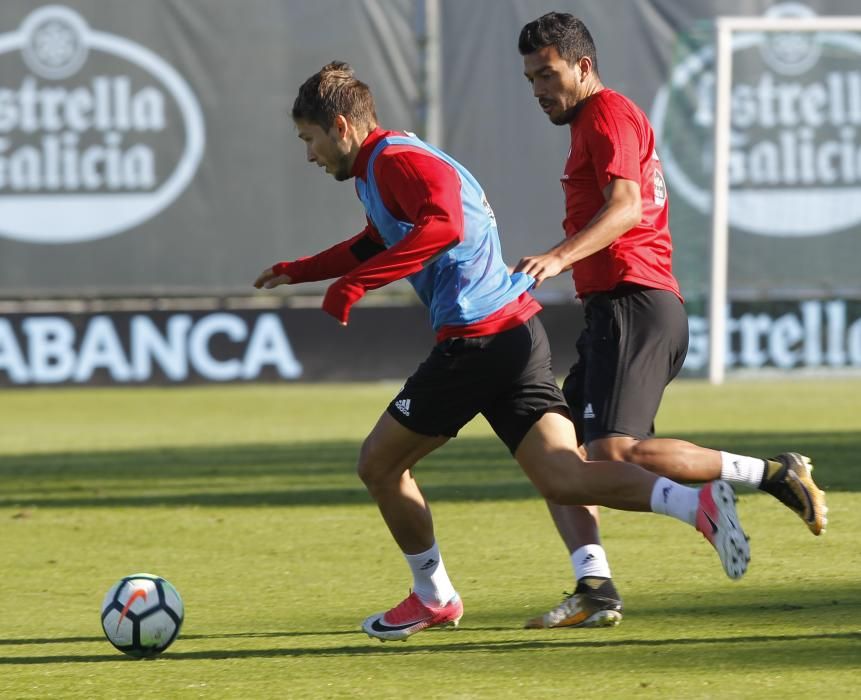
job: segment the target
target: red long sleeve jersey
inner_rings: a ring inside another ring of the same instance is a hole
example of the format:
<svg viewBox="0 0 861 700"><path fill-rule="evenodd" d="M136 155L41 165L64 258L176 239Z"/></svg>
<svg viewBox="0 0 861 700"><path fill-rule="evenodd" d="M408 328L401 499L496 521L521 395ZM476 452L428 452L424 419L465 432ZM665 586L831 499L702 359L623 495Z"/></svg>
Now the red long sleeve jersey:
<svg viewBox="0 0 861 700"><path fill-rule="evenodd" d="M349 239L313 256L277 265L277 272L289 275L293 282L306 282L341 277L334 285L352 292L354 302L366 291L375 289L419 271L433 257L463 240L464 222L458 173L449 164L427 152L413 147L392 145L384 149L375 159L374 176L385 206L395 218L414 224L410 234L387 249L370 219L361 232ZM452 337L468 337L493 334L515 327L539 311L541 307L527 292L518 299L482 320L467 326L445 326L437 332L437 341ZM364 140L351 172L354 177L365 179L369 157L380 139L397 133L377 128Z"/></svg>

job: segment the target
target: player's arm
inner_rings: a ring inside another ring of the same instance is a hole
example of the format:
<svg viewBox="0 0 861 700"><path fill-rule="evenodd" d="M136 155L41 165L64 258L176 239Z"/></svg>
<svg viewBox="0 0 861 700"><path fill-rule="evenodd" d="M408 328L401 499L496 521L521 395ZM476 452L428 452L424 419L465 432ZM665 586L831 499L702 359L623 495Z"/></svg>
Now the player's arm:
<svg viewBox="0 0 861 700"><path fill-rule="evenodd" d="M523 258L514 269L530 275L536 279L536 287L546 279L553 277L568 269L575 263L609 246L614 241L639 223L642 218L640 182L614 177L603 189L605 203L588 224L573 237L563 241L542 255Z"/></svg>
<svg viewBox="0 0 861 700"><path fill-rule="evenodd" d="M375 166L375 177L383 200L390 212L398 218L413 223L413 228L403 239L344 275L330 287L324 300L323 308L343 324L347 322L350 308L367 292L418 272L437 257L463 240L464 226L460 179L454 168L441 160L423 152L393 149L394 153L387 153L378 157Z"/></svg>
<svg viewBox="0 0 861 700"><path fill-rule="evenodd" d="M386 248L376 230L369 222L365 229L355 236L315 255L292 261L283 261L265 269L254 282L254 287L270 289L283 284L294 284L340 277Z"/></svg>

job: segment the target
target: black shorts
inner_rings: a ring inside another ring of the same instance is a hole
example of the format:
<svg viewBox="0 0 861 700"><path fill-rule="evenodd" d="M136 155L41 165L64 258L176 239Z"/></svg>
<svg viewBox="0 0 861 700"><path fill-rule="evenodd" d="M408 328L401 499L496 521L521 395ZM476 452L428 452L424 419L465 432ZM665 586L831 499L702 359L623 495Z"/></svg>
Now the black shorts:
<svg viewBox="0 0 861 700"><path fill-rule="evenodd" d="M624 283L611 292L589 295L584 301L586 325L577 342L578 358L562 387L569 405L579 440L586 443L604 437L619 435L643 439L654 435L654 422L665 388L681 369L687 352L689 338L687 316L682 302L671 292Z"/></svg>
<svg viewBox="0 0 861 700"><path fill-rule="evenodd" d="M549 345L543 324L534 316L523 324L498 334L469 338L452 338L437 344L388 407L388 413L404 426L417 433L434 436L440 435L452 437L480 412L513 454L528 431L541 416L552 410L568 415L567 405L552 372Z"/></svg>

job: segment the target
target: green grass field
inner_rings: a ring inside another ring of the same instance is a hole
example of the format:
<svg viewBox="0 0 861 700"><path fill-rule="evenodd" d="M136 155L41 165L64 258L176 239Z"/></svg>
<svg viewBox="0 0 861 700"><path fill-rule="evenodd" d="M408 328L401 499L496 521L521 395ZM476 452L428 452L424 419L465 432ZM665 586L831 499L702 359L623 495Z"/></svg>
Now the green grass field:
<svg viewBox="0 0 861 700"><path fill-rule="evenodd" d="M0 698L437 698L663 697L857 697L861 670L861 379L737 383L716 389L690 381L673 385L659 417L658 432L744 453L766 455L792 448L814 456L819 483L829 491L829 532L815 539L795 517L767 495L745 494L738 505L752 544L752 566L741 583L727 580L713 551L700 536L667 517L604 511L604 542L627 608L621 627L599 630L523 630L524 620L555 603L572 578L566 554L542 502L481 419L416 470L434 508L439 543L467 611L458 630L431 630L402 643L381 644L357 631L363 617L398 602L411 586L408 570L352 469L359 443L395 390L395 384L174 389L5 391L0 408ZM160 574L175 583L186 601L186 622L178 641L156 661L134 661L115 651L102 636L98 615L102 596L116 579L139 570Z"/></svg>

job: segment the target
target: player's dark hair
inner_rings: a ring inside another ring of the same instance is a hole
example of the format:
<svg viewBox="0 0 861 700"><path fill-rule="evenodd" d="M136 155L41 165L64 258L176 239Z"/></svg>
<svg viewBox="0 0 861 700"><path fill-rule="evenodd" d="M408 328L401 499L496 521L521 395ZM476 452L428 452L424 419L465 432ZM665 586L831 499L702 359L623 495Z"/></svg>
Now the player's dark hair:
<svg viewBox="0 0 861 700"><path fill-rule="evenodd" d="M519 34L518 48L521 55L526 55L552 45L564 60L572 66L584 56L590 58L594 69L597 75L597 54L593 38L584 23L576 17L568 13L550 12L525 25Z"/></svg>
<svg viewBox="0 0 861 700"><path fill-rule="evenodd" d="M374 99L367 85L354 77L352 67L347 63L335 61L328 64L305 81L301 86L292 108L292 116L294 120L302 120L318 125L328 132L337 116L342 115L359 124L376 127L377 121Z"/></svg>

